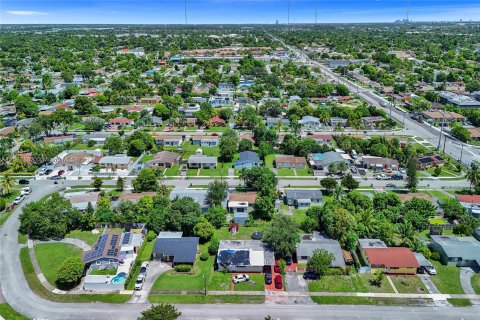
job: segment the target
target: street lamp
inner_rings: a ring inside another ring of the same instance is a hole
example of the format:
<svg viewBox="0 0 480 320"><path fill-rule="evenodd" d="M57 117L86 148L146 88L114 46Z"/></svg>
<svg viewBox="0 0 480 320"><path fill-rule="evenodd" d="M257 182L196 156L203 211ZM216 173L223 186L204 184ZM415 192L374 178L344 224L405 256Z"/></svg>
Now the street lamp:
<svg viewBox="0 0 480 320"><path fill-rule="evenodd" d="M203 274L204 290L204 295L207 295L207 289L206 276L204 272Z"/></svg>

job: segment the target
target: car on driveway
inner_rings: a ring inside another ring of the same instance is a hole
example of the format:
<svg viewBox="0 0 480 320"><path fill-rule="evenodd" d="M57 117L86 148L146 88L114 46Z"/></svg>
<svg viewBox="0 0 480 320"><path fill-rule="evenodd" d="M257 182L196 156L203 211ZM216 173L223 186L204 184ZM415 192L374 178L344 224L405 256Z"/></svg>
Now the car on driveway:
<svg viewBox="0 0 480 320"><path fill-rule="evenodd" d="M276 273L280 273L280 271L281 271L279 266L277 263L274 267L274 272Z"/></svg>
<svg viewBox="0 0 480 320"><path fill-rule="evenodd" d="M264 275L265 280L265 284L269 285L272 284L272 273L265 273L265 277Z"/></svg>
<svg viewBox="0 0 480 320"><path fill-rule="evenodd" d="M145 280L145 276L143 275L139 275L136 280L134 288L136 290L141 290L143 287Z"/></svg>
<svg viewBox="0 0 480 320"><path fill-rule="evenodd" d="M59 170L58 172L58 176L60 176L64 174L65 172L65 170Z"/></svg>
<svg viewBox="0 0 480 320"><path fill-rule="evenodd" d="M149 262L144 261L141 265L140 272L138 272L142 275L145 275L146 276L148 271L149 263Z"/></svg>
<svg viewBox="0 0 480 320"><path fill-rule="evenodd" d="M350 169L352 173L357 173L358 171L357 167L355 166L351 166Z"/></svg>
<svg viewBox="0 0 480 320"><path fill-rule="evenodd" d="M30 182L31 181L24 179L22 179L18 181L19 184L24 185L28 185Z"/></svg>
<svg viewBox="0 0 480 320"><path fill-rule="evenodd" d="M380 174L376 176L376 180L388 180L391 178L387 176L387 175L383 173L381 174Z"/></svg>
<svg viewBox="0 0 480 320"><path fill-rule="evenodd" d="M246 274L239 274L235 275L233 279L233 283L240 283L249 281L249 276Z"/></svg>
<svg viewBox="0 0 480 320"><path fill-rule="evenodd" d="M431 266L425 266L424 268L428 274L432 275L436 275L437 273L437 272L434 266L433 265Z"/></svg>
<svg viewBox="0 0 480 320"><path fill-rule="evenodd" d="M285 256L285 261L287 266L290 266L292 263L292 258L291 256L287 256L286 258Z"/></svg>
<svg viewBox="0 0 480 320"><path fill-rule="evenodd" d="M278 289L282 289L283 287L283 279L281 275L276 275L275 280L275 288Z"/></svg>
<svg viewBox="0 0 480 320"><path fill-rule="evenodd" d="M30 194L32 191L33 190L29 187L24 187L26 188L22 188L21 191L21 195L25 195L25 196Z"/></svg>
<svg viewBox="0 0 480 320"><path fill-rule="evenodd" d="M304 279L309 280L316 280L320 279L320 276L317 274L311 271L306 271L303 276Z"/></svg>

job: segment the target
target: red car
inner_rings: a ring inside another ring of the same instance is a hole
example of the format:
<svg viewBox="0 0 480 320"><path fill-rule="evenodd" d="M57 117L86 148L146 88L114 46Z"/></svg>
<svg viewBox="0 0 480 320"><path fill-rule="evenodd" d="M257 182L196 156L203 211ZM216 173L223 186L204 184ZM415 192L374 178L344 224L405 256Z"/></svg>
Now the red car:
<svg viewBox="0 0 480 320"><path fill-rule="evenodd" d="M65 170L59 170L58 175L59 176L63 175L65 172Z"/></svg>
<svg viewBox="0 0 480 320"><path fill-rule="evenodd" d="M277 265L275 265L274 268L274 272L276 273L280 273L280 267Z"/></svg>
<svg viewBox="0 0 480 320"><path fill-rule="evenodd" d="M14 209L14 205L12 204L11 204L6 207L6 211L9 212L13 210Z"/></svg>
<svg viewBox="0 0 480 320"><path fill-rule="evenodd" d="M275 281L275 288L278 289L282 289L283 285L283 279L281 275L276 275L275 279L274 283Z"/></svg>

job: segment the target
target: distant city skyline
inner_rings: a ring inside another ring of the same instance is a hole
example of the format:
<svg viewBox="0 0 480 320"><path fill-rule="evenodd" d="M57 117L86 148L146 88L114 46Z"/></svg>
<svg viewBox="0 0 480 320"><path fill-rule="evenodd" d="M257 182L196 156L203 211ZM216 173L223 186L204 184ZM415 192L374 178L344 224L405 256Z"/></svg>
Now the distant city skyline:
<svg viewBox="0 0 480 320"><path fill-rule="evenodd" d="M49 23L77 24L185 24L184 0L73 0L1 0L0 11L0 23L7 24ZM317 5L317 23L389 22L405 19L408 14L411 21L437 21L480 20L480 2L475 0L322 0L290 0L290 23L315 23L315 9ZM187 0L188 24L269 23L288 23L288 0Z"/></svg>

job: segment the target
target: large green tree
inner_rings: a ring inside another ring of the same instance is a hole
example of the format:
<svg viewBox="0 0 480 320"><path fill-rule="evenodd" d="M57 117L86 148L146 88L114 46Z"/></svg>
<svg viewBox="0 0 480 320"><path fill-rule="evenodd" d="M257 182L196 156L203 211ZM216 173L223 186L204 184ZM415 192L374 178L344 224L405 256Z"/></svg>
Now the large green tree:
<svg viewBox="0 0 480 320"><path fill-rule="evenodd" d="M293 220L289 217L282 215L273 220L271 224L265 229L263 241L272 247L275 252L278 256L283 257L292 256L296 249L297 244L300 240L298 233L297 227Z"/></svg>

